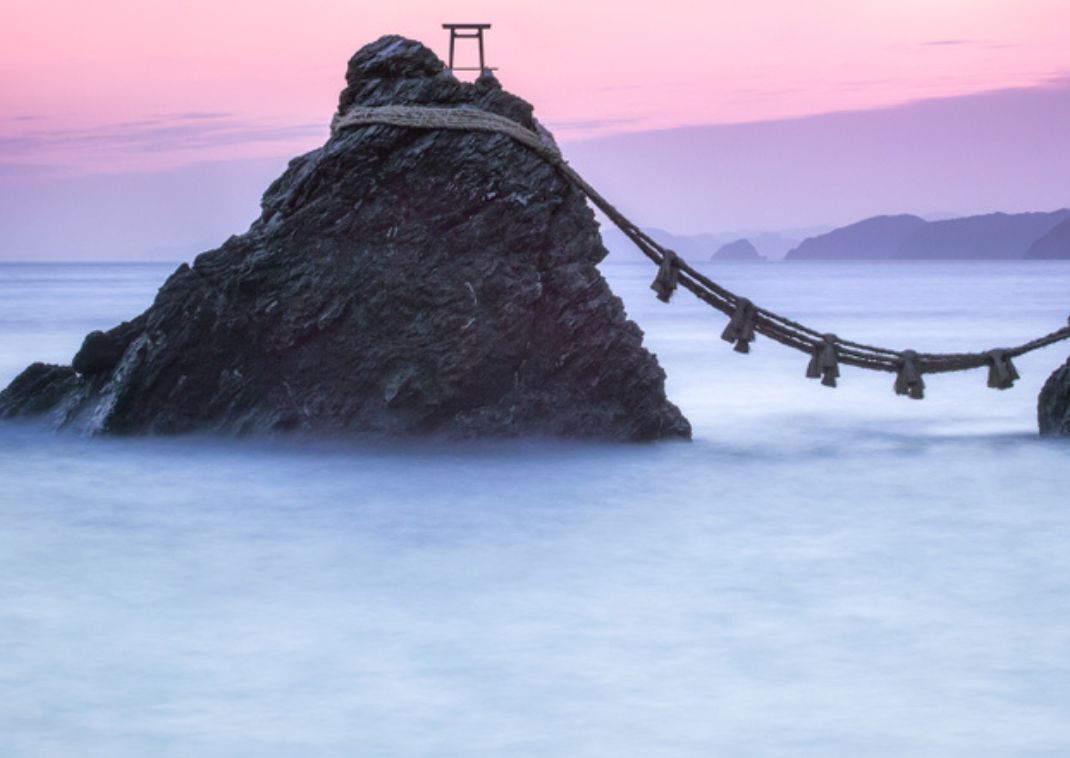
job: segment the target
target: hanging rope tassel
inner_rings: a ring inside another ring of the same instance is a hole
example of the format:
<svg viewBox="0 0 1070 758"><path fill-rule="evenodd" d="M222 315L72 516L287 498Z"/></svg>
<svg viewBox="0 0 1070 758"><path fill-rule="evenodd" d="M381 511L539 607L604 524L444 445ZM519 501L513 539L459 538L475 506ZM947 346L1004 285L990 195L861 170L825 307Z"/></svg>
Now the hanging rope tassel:
<svg viewBox="0 0 1070 758"><path fill-rule="evenodd" d="M662 258L657 275L650 288L656 292L659 300L668 303L677 286L678 274L680 263L679 257L674 251L666 249Z"/></svg>
<svg viewBox="0 0 1070 758"><path fill-rule="evenodd" d="M1007 356L1004 350L996 350L988 351L989 371L987 387L1003 390L1011 388L1016 380L1021 378L1012 362L1011 358Z"/></svg>
<svg viewBox="0 0 1070 758"><path fill-rule="evenodd" d="M721 336L723 340L735 343L734 350L741 353L749 353L749 343L754 341L755 337L754 321L755 315L755 308L752 302L745 298L739 298L730 321L724 330Z"/></svg>
<svg viewBox="0 0 1070 758"><path fill-rule="evenodd" d="M918 354L913 350L906 350L900 353L899 366L895 387L896 394L908 396L913 399L923 399L925 386L919 366Z"/></svg>
<svg viewBox="0 0 1070 758"><path fill-rule="evenodd" d="M807 378L821 378L821 385L833 388L837 386L837 379L840 375L838 367L838 355L835 344L838 338L833 334L824 334L821 342L814 344L812 356L806 372Z"/></svg>

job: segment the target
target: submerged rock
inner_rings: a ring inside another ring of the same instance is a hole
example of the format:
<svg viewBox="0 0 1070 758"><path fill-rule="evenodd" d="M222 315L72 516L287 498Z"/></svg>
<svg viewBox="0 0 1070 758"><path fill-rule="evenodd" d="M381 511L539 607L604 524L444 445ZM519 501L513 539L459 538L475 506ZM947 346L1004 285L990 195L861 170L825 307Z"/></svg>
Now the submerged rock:
<svg viewBox="0 0 1070 758"><path fill-rule="evenodd" d="M1066 364L1055 371L1048 379L1042 389L1038 399L1038 421L1040 433L1046 436L1070 436L1070 358Z"/></svg>
<svg viewBox="0 0 1070 758"><path fill-rule="evenodd" d="M263 195L261 216L247 231L173 272L146 313L107 332L90 334L69 368L33 364L0 394L0 418L44 414L51 425L96 433L248 432L289 429L342 433L485 435L543 434L635 440L690 436L690 425L664 394L664 373L595 266L606 254L585 197L533 152L503 135L372 126L337 131L323 147L295 159ZM401 104L481 107L551 137L533 119L531 105L504 91L489 73L472 84L459 82L427 47L392 35L363 48L350 60L338 115L350 107Z"/></svg>

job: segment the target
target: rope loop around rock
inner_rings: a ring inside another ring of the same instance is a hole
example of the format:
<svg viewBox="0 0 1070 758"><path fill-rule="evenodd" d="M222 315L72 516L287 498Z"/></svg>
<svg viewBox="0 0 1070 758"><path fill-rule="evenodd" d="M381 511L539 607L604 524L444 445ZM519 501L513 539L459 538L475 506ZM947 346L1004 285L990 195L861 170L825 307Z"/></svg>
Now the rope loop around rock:
<svg viewBox="0 0 1070 758"><path fill-rule="evenodd" d="M818 331L767 309L758 308L750 300L736 295L691 266L674 252L662 246L611 204L566 162L546 131L533 131L506 117L468 105L454 107L389 105L385 106L352 106L332 121L332 137L347 129L377 125L433 130L450 130L503 134L533 151L570 183L613 223L659 270L652 287L662 302L668 302L678 285L685 287L701 300L731 318L721 338L733 343L738 352L747 353L756 333L812 356L806 376L820 377L825 386L835 386L840 364L896 374L895 391L918 400L924 397L923 373L941 373L989 367L989 386L1005 390L1019 377L1011 359L1070 338L1070 317L1066 326L1016 347L972 353L923 354L910 350L901 352L839 338Z"/></svg>

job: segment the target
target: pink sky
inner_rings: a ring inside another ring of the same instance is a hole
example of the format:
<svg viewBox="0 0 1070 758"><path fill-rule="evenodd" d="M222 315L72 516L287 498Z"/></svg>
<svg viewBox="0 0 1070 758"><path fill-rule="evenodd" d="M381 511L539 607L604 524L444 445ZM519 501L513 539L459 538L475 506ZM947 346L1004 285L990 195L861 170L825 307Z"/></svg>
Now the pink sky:
<svg viewBox="0 0 1070 758"><path fill-rule="evenodd" d="M321 144L342 81L345 61L357 47L387 32L420 38L443 56L447 39L439 24L450 19L492 21L487 53L506 87L535 103L537 113L564 140L685 125L736 123L851 109L865 109L921 99L1035 85L1070 74L1067 0L755 0L748 2L665 0L655 3L558 0L537 3L326 0L283 2L272 0L98 0L94 2L6 0L0 64L0 165L29 164L82 173L154 170L212 160L288 156Z"/></svg>
<svg viewBox="0 0 1070 758"><path fill-rule="evenodd" d="M1070 0L664 0L645 3L601 0L489 1L239 0L4 0L0 53L0 260L180 258L215 246L256 218L260 194L290 158L323 144L351 53L385 33L400 33L423 41L442 56L448 47L442 21L491 21L486 50L504 86L532 102L575 166L639 223L681 232L777 229L843 224L872 214L1044 210L1070 205L1065 176L1070 175L1070 45L1066 44Z"/></svg>

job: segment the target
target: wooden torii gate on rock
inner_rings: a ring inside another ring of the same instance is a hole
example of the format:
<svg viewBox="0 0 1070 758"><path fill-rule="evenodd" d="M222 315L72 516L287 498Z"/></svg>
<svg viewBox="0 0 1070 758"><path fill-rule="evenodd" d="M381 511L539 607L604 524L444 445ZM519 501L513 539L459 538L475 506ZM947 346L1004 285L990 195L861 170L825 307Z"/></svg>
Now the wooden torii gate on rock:
<svg viewBox="0 0 1070 758"><path fill-rule="evenodd" d="M491 23L443 23L442 27L450 31L448 67L451 71L473 71L496 70L485 65L484 42L484 31L491 28ZM474 39L478 40L479 62L479 67L455 67L455 42L459 39Z"/></svg>

